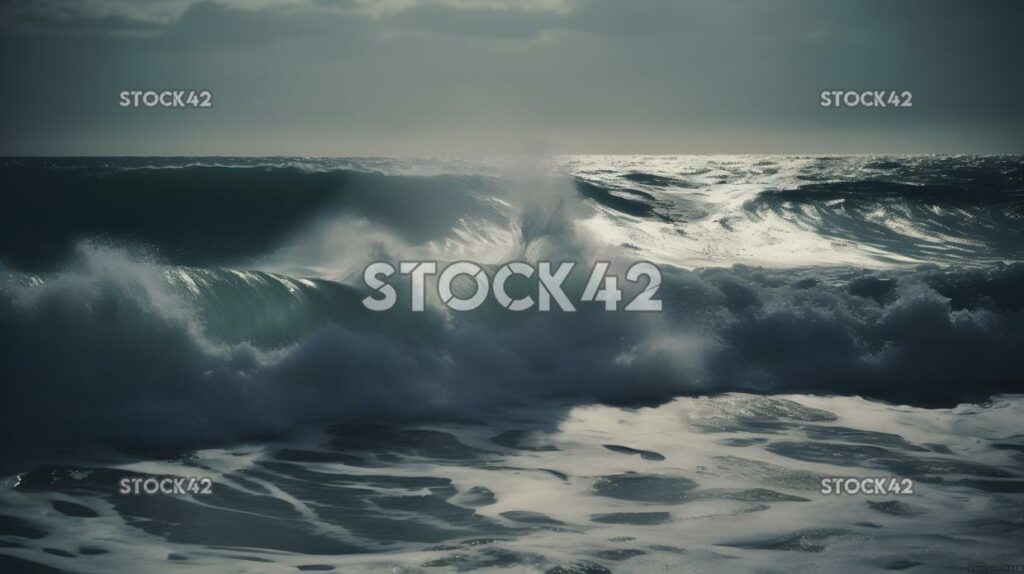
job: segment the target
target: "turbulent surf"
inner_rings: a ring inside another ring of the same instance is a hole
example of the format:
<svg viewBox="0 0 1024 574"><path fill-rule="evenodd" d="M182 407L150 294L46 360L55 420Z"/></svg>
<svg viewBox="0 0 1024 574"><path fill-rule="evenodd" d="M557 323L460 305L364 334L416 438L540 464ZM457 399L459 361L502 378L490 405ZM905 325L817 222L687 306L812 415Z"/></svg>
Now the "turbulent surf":
<svg viewBox="0 0 1024 574"><path fill-rule="evenodd" d="M1024 161L1018 156L836 157L726 156L569 156L546 159L436 160L269 158L4 159L0 174L0 418L5 455L0 544L15 545L39 563L88 571L104 571L118 560L177 561L200 572L255 563L323 570L335 562L309 555L359 555L357 570L458 571L506 567L595 572L697 567L732 559L755 570L757 553L830 553L837 565L856 568L966 567L985 557L1009 557L1020 526L993 518L999 500L1020 507L1022 447L1015 423L1024 377ZM429 296L427 312L367 310L362 272L371 261L474 261L491 270L509 261L577 261L570 283L581 290L591 263L608 260L618 273L642 259L662 269L662 313L610 313L586 304L575 313L510 312L490 303L473 312L451 311ZM220 489L214 499L171 499L146 507L102 487L111 469L146 474L210 474ZM873 469L915 478L928 493L921 500L823 499L813 490L820 475L867 474ZM954 516L983 540L970 549L937 532L913 532L900 521L923 515ZM123 533L119 543L86 542L85 522L28 518L41 503ZM107 448L103 466L57 460L50 452L70 446ZM226 526L203 534L178 522L184 507L192 519ZM896 542L874 558L861 553L881 531ZM775 531L779 514L791 527Z"/></svg>

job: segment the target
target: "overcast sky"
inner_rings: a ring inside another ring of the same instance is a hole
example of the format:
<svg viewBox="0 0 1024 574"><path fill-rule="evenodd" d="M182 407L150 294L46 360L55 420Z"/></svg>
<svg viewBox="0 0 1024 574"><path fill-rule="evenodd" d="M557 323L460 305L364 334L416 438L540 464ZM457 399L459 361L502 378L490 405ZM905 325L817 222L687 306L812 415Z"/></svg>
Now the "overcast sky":
<svg viewBox="0 0 1024 574"><path fill-rule="evenodd" d="M2 154L105 155L424 155L479 152L640 153L844 153L1023 152L1024 143L1024 2L1013 0L271 0L221 2L176 0L0 0ZM213 109L126 109L118 106L118 92L133 89L210 89ZM818 105L821 90L911 90L913 109L825 109Z"/></svg>

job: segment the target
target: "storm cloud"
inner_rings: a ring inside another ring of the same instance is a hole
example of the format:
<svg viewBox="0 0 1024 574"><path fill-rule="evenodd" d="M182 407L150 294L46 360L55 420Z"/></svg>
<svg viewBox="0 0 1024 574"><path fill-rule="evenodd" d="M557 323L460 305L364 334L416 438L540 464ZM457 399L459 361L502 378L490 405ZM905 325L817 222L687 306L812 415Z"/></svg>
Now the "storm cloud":
<svg viewBox="0 0 1024 574"><path fill-rule="evenodd" d="M913 152L1021 152L1024 115L1017 100L1024 84L1019 74L1024 6L1006 0L811 2L807 0L666 1L538 0L528 2L267 0L259 2L74 0L35 2L9 0L0 4L0 112L3 122L0 154L174 155L386 155L524 151L580 153L763 152L794 153ZM130 90L195 89L213 92L213 109L132 109L118 107L118 92ZM818 106L821 90L910 90L915 107L894 109L828 109Z"/></svg>

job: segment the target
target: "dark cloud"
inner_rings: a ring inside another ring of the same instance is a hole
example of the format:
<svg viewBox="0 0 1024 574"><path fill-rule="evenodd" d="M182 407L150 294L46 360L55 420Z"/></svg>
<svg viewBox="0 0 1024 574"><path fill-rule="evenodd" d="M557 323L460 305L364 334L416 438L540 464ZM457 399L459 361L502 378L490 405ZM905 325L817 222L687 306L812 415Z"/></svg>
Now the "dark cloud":
<svg viewBox="0 0 1024 574"><path fill-rule="evenodd" d="M460 36L501 39L516 39L531 38L544 31L565 26L568 18L562 15L543 12L493 8L473 9L458 8L440 5L423 5L399 12L391 19L399 26L414 30L424 30Z"/></svg>
<svg viewBox="0 0 1024 574"><path fill-rule="evenodd" d="M190 50L213 48L262 51L279 41L304 38L327 39L333 46L350 45L354 40L364 39L372 24L369 16L337 10L284 9L272 8L253 10L235 7L213 1L202 1L191 5L177 20L167 25L158 41L165 50L172 51L181 49Z"/></svg>
<svg viewBox="0 0 1024 574"><path fill-rule="evenodd" d="M137 33L141 34L159 32L167 22L154 18L147 18L104 10L91 9L85 2L56 2L21 0L8 0L0 4L0 23L10 29L22 29L77 34L86 34L93 33L106 34Z"/></svg>
<svg viewBox="0 0 1024 574"><path fill-rule="evenodd" d="M309 154L429 153L507 149L509 143L545 141L556 151L601 152L858 152L1021 151L1024 116L1016 97L1024 87L1019 73L1024 4L1002 1L812 2L808 0L698 2L582 0L553 9L524 5L419 3L393 12L349 1L250 7L220 2L120 4L99 2L5 3L2 8L0 115L4 123L0 153ZM118 109L115 101L122 88L215 88L215 109L202 112ZM910 110L820 109L817 95L825 89L912 90L916 105Z"/></svg>

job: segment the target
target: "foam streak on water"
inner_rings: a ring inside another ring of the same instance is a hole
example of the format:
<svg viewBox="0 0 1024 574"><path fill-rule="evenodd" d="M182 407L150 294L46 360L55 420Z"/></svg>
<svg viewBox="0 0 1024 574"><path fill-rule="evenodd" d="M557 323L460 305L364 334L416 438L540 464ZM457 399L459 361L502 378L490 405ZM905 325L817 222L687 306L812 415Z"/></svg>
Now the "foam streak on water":
<svg viewBox="0 0 1024 574"><path fill-rule="evenodd" d="M51 466L23 474L1 491L6 554L80 572L106 572L126 567L155 572L171 566L182 572L285 572L304 567L366 572L436 572L510 570L530 573L573 564L590 572L701 571L755 572L770 564L782 571L922 570L960 572L971 566L1012 563L1019 559L1024 464L1021 439L1003 434L1024 414L1024 399L1004 396L987 405L938 410L895 407L854 398L733 395L680 399L656 408L576 407L552 427L554 409L518 409L482 422L411 426L339 425L294 440L200 451L171 459L95 468ZM216 484L213 496L132 498L114 495L118 476L209 475ZM830 496L819 494L820 478L831 476L895 476L915 479L913 496Z"/></svg>

